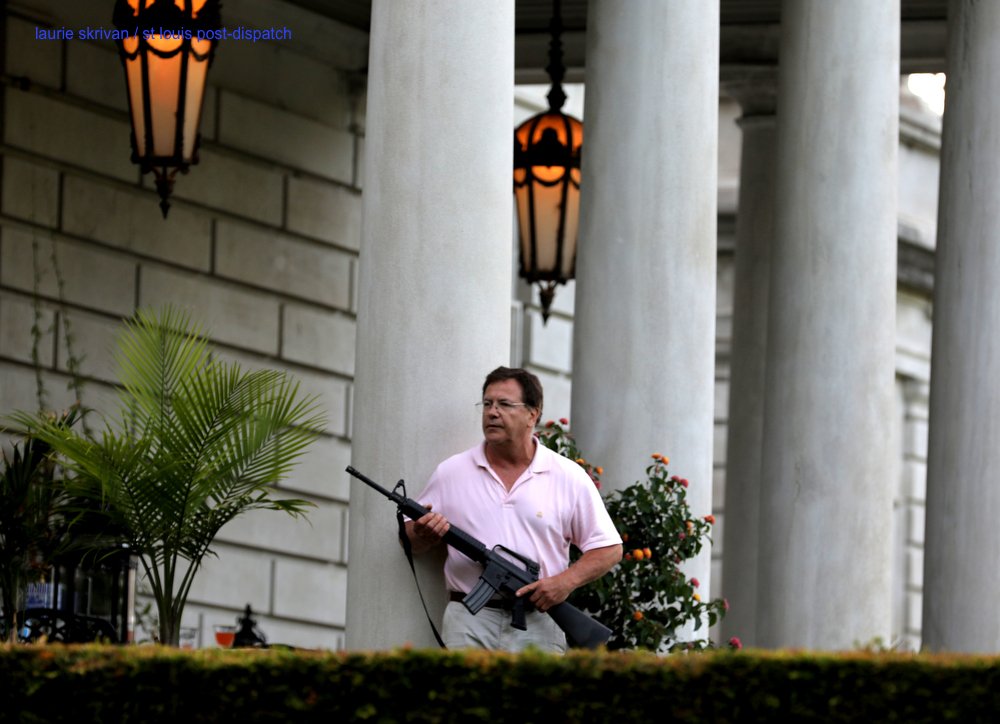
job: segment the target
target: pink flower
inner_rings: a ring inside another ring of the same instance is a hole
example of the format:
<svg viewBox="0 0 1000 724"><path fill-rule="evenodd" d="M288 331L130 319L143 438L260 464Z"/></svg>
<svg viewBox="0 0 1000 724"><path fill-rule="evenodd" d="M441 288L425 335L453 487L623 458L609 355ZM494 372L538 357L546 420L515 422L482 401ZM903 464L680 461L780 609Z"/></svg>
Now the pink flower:
<svg viewBox="0 0 1000 724"><path fill-rule="evenodd" d="M729 611L730 607L730 605L727 598L723 598L723 603L724 609L725 611Z"/></svg>
<svg viewBox="0 0 1000 724"><path fill-rule="evenodd" d="M559 419L559 422L563 425L568 425L569 423L569 419L564 417Z"/></svg>
<svg viewBox="0 0 1000 724"><path fill-rule="evenodd" d="M545 427L549 428L554 427L555 423L553 420L549 420L545 423Z"/></svg>
<svg viewBox="0 0 1000 724"><path fill-rule="evenodd" d="M683 532L682 532L678 534L678 538L681 540L683 540L686 538L686 534Z"/></svg>
<svg viewBox="0 0 1000 724"><path fill-rule="evenodd" d="M697 588L701 585L699 581L696 577L692 577L691 579L691 583L693 587Z"/></svg>
<svg viewBox="0 0 1000 724"><path fill-rule="evenodd" d="M735 636L729 639L728 644L731 648L737 650L742 649L743 646L741 640Z"/></svg>
<svg viewBox="0 0 1000 724"><path fill-rule="evenodd" d="M686 479L682 478L680 481L681 485L683 485L686 489L689 485L689 481Z"/></svg>

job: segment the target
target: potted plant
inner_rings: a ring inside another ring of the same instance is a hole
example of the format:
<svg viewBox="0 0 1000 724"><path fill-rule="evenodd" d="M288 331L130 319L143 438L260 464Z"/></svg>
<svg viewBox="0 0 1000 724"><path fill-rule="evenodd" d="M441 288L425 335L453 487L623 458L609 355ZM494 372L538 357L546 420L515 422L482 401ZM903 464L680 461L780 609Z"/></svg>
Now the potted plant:
<svg viewBox="0 0 1000 724"><path fill-rule="evenodd" d="M3 611L2 639L15 642L19 625L16 615L24 608L27 585L42 578L62 540L65 520L66 496L56 478L48 444L29 436L15 443L10 452L4 451L0 457L0 588L0 599Z"/></svg>
<svg viewBox="0 0 1000 724"><path fill-rule="evenodd" d="M118 531L119 541L138 556L156 607L160 642L178 645L182 613L195 575L221 527L246 511L271 508L299 517L311 504L303 500L272 497L272 485L283 478L326 422L313 397L301 396L298 383L283 372L271 370L247 371L213 356L201 330L187 315L168 307L158 312L142 311L126 322L115 353L121 385L117 417L105 420L102 429L80 433L43 416L17 412L12 419L55 450L68 473L67 483L72 494L97 502L110 530Z"/></svg>

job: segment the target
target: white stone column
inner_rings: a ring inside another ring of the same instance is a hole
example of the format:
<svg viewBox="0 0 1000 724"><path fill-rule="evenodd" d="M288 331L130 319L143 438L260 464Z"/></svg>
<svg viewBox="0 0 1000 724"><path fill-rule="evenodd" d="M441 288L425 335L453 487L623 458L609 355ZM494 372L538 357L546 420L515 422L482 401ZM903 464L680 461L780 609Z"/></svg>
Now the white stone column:
<svg viewBox="0 0 1000 724"><path fill-rule="evenodd" d="M627 3L592 1L588 6L587 60L580 252L577 259L572 404L572 425L583 452L605 468L605 488L621 488L643 478L655 452L671 457L670 470L692 481L688 498L697 516L711 512L716 297L719 2L665 3L655 0L633 0ZM690 571L701 579L703 596L708 592L710 568L707 548Z"/></svg>
<svg viewBox="0 0 1000 724"><path fill-rule="evenodd" d="M724 90L739 102L744 113L738 122L742 131L739 194L736 228L732 340L723 529L722 593L731 607L722 624L722 641L737 635L746 646L756 646L756 606L758 571L758 533L766 372L768 295L774 220L776 169L776 128L775 105L777 73L769 71L759 74L740 74L739 79L724 82Z"/></svg>
<svg viewBox="0 0 1000 724"><path fill-rule="evenodd" d="M470 4L439 0L410 3L375 0L372 8L363 205L363 239L359 271L357 360L353 401L352 458L354 466L387 487L405 477L409 495L416 498L438 461L482 439L475 404L486 373L509 360L511 267L513 50L514 0ZM348 648L385 648L404 644L435 645L397 538L395 506L356 480L351 488L347 618ZM421 566L422 586L438 619L445 595L439 560Z"/></svg>
<svg viewBox="0 0 1000 724"><path fill-rule="evenodd" d="M896 450L886 443L892 427L894 384L897 160L900 12L899 1L837 0L786 0L782 5L782 31L778 110L777 210L770 282L758 593L757 642L759 646L846 649L879 636L888 641L891 623L891 522Z"/></svg>
<svg viewBox="0 0 1000 724"><path fill-rule="evenodd" d="M996 96L996 80L1000 75L1000 47L995 40L1000 29L1000 4L963 1L950 3L946 109L944 117L935 275L922 643L927 649L995 653L1000 651L1000 617L997 612L1000 581L997 571L1000 554L1000 322L1000 109Z"/></svg>

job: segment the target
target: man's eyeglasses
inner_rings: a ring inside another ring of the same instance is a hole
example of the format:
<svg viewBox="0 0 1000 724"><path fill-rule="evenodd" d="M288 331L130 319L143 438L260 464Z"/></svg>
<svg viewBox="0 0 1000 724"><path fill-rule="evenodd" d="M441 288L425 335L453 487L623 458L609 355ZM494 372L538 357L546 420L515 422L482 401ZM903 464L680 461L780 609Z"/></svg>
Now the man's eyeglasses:
<svg viewBox="0 0 1000 724"><path fill-rule="evenodd" d="M476 408L484 412L494 407L498 409L503 413L511 412L518 407L528 407L527 403L521 402L516 402L502 399L496 400L484 399L476 404Z"/></svg>

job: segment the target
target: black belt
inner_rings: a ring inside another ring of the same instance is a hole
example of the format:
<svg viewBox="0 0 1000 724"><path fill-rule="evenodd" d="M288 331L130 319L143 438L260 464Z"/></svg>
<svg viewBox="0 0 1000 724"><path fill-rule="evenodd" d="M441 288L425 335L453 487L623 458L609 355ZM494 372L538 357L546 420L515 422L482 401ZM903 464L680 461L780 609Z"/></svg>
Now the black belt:
<svg viewBox="0 0 1000 724"><path fill-rule="evenodd" d="M487 601L484 607L487 608L511 611L515 600L504 598L494 598ZM466 595L465 593L454 591L449 592L449 601L456 602L462 602ZM530 612L535 610L533 604L527 599L523 599L526 612Z"/></svg>

